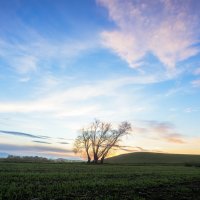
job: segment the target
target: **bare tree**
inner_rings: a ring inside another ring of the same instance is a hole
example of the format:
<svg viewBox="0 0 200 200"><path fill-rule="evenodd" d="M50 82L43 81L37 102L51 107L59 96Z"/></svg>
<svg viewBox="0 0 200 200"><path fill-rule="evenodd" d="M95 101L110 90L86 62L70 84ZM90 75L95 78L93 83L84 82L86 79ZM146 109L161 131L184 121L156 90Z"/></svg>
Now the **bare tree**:
<svg viewBox="0 0 200 200"><path fill-rule="evenodd" d="M99 158L101 158L101 163L103 163L110 150L114 147L116 148L116 147L120 148L120 147L119 143L122 137L130 133L131 129L132 131L131 124L127 122L122 122L119 126L117 130L111 130L111 133L112 134L108 135L107 141L106 139L106 144L104 144L103 148L102 146L101 155L100 153Z"/></svg>
<svg viewBox="0 0 200 200"><path fill-rule="evenodd" d="M90 151L90 147L91 145L89 132L83 129L82 128L81 133L76 139L74 143L74 150L73 148L74 153L86 153L87 157L87 162L90 163L91 161Z"/></svg>
<svg viewBox="0 0 200 200"><path fill-rule="evenodd" d="M120 148L120 144L119 143L122 137L130 133L131 129L131 124L127 122L123 122L119 125L117 129L113 129L111 124L109 123L102 122L98 120L96 120L87 128L82 130L80 134L76 139L74 145L74 152L77 153L84 153L86 154L88 159L88 163L90 163L92 157L94 163L99 163L97 162L103 163L108 154L113 147L116 149L117 147Z"/></svg>

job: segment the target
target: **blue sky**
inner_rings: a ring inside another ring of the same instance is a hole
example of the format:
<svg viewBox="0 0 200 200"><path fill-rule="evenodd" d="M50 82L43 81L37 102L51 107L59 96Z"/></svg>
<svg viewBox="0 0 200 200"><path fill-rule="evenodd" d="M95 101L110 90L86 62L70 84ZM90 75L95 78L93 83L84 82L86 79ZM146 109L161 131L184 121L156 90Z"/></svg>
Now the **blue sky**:
<svg viewBox="0 0 200 200"><path fill-rule="evenodd" d="M11 0L9 1L0 1L0 117L0 151L18 155L36 155L74 158L72 147L73 141L81 128L89 123L95 118L106 121L112 122L115 127L120 121L129 120L133 126L133 134L123 139L124 145L128 146L128 151L150 151L176 153L187 153L200 154L200 129L199 125L200 119L200 24L200 2L196 0L156 0L152 1L144 0L139 1L133 0L79 0L69 1L61 0L57 1L49 0L38 1L32 0ZM112 154L124 153L119 151Z"/></svg>

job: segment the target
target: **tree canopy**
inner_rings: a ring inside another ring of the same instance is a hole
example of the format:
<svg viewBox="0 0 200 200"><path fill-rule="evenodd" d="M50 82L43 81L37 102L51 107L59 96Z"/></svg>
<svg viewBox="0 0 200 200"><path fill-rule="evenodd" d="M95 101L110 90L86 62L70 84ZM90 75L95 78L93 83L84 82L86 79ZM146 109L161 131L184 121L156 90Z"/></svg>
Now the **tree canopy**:
<svg viewBox="0 0 200 200"><path fill-rule="evenodd" d="M105 158L106 158L109 153L111 149L115 148L115 149L120 147L119 143L122 137L128 134L130 134L131 129L132 131L131 124L128 122L122 122L119 124L117 130L113 128L111 123L103 122L99 120L95 120L94 122L90 124L87 128L83 128L80 132L80 133L75 140L74 145L74 151L75 153L79 153L85 157L87 158L87 162L90 163L90 162L99 163L97 162L103 163Z"/></svg>

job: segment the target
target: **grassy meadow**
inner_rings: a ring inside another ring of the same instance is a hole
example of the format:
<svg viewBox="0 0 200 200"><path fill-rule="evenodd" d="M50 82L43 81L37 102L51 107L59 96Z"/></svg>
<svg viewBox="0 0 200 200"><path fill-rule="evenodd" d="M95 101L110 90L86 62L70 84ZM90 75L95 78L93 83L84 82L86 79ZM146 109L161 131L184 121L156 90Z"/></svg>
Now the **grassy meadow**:
<svg viewBox="0 0 200 200"><path fill-rule="evenodd" d="M188 167L180 164L174 165L160 165L156 164L152 165L114 164L94 165L88 165L85 163L22 163L0 162L0 200L46 200L91 199L133 199L137 200L154 199L164 200L171 199L200 199L200 167Z"/></svg>

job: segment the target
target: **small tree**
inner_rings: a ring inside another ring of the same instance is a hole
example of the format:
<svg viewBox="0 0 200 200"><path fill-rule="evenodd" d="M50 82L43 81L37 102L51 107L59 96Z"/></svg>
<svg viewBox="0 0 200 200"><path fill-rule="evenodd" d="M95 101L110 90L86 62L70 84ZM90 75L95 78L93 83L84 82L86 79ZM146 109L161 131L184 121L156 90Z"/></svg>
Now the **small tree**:
<svg viewBox="0 0 200 200"><path fill-rule="evenodd" d="M88 160L88 163L90 163L92 158L94 163L99 163L97 162L103 163L105 158L113 147L120 147L119 143L122 137L130 133L131 129L131 124L127 122L122 122L118 127L118 129L113 129L111 124L109 123L102 122L98 120L95 120L88 128L84 129L81 130L81 132L76 139L74 143L74 152L76 153L80 153L86 155Z"/></svg>

